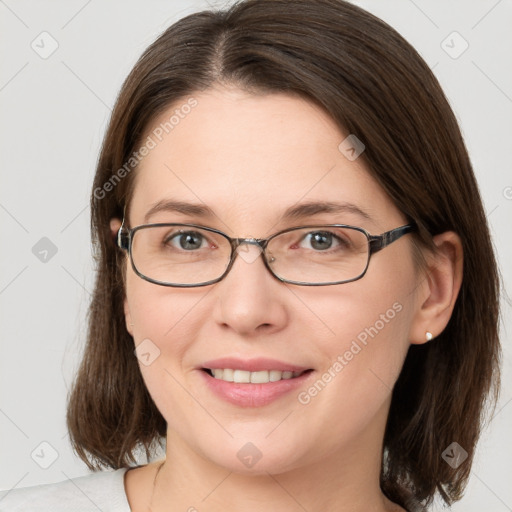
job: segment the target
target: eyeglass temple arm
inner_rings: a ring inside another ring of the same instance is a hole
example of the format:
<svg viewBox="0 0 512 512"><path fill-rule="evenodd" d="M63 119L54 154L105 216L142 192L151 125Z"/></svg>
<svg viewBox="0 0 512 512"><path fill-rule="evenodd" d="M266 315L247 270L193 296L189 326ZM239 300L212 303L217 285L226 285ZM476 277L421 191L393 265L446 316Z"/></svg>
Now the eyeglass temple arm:
<svg viewBox="0 0 512 512"><path fill-rule="evenodd" d="M123 214L123 218L121 226L118 231L117 238L117 244L121 249L128 250L129 248L129 240L130 236L129 231L124 230L125 217Z"/></svg>
<svg viewBox="0 0 512 512"><path fill-rule="evenodd" d="M380 235L370 236L370 252L373 253L377 252L394 242L404 235L411 232L415 231L415 225L409 224L394 229L386 232Z"/></svg>

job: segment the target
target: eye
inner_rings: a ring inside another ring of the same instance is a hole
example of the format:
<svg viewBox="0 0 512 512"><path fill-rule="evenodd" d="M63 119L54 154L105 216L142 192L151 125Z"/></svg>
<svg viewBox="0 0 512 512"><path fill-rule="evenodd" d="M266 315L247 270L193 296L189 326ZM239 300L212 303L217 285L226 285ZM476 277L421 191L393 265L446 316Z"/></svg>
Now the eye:
<svg viewBox="0 0 512 512"><path fill-rule="evenodd" d="M196 249L201 249L203 243L207 244L206 238L200 233L196 231L189 231L185 232L179 232L165 238L164 243L165 245L169 245L174 248L179 249L190 251Z"/></svg>
<svg viewBox="0 0 512 512"><path fill-rule="evenodd" d="M305 235L301 241L302 242L307 241L313 249L320 251L324 251L332 248L334 243L334 248L343 248L349 246L349 241L343 239L331 232L327 231L314 231L316 232L311 232Z"/></svg>

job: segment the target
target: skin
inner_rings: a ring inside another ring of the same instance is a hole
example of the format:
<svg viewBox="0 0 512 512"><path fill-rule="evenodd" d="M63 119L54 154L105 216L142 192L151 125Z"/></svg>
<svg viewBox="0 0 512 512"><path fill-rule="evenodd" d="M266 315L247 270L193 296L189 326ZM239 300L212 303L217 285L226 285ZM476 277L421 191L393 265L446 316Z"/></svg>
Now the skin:
<svg viewBox="0 0 512 512"><path fill-rule="evenodd" d="M127 262L125 313L127 326L136 346L148 337L161 351L150 366L139 365L149 392L168 423L166 458L154 485L158 465L153 463L126 472L125 490L132 510L175 510L222 511L230 510L259 511L269 507L281 511L385 511L404 510L384 497L379 488L382 443L392 392L410 343L424 343L426 330L439 335L449 320L461 282L462 252L459 237L450 231L434 238L439 252L427 255L427 269L420 270L414 262L410 234L373 256L367 274L358 281L335 286L307 287L282 283L271 276L260 257L249 262L238 256L230 273L218 283L204 287L183 289L154 285L138 277ZM169 197L209 205L217 216L207 219L170 212L157 213L150 222L192 222L220 229L232 236L263 238L284 228L311 223L344 223L359 226L376 235L406 223L405 218L369 174L361 158L351 162L337 148L346 136L326 113L305 99L283 94L254 95L230 86L216 87L193 95L199 103L143 160L138 167L128 226L142 225L144 215L154 203ZM197 368L204 361L223 356L270 357L315 369L302 390L307 390L347 349L363 328L371 326L397 302L402 310L307 404L300 404L294 391L263 407L241 408L217 398L205 386ZM285 208L307 200L347 201L369 212L371 221L354 213L322 214L285 225L278 220ZM255 445L263 456L251 469L242 464L236 454L248 441ZM170 106L147 132L171 117L178 104ZM111 219L112 235L119 229L120 219Z"/></svg>

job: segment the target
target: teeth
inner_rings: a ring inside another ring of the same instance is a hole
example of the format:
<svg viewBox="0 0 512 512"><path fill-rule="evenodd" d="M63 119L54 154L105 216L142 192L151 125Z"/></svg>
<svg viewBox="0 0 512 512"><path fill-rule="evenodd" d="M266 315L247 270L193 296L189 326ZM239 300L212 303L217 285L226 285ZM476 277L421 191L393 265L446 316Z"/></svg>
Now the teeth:
<svg viewBox="0 0 512 512"><path fill-rule="evenodd" d="M229 382L242 383L261 383L276 382L276 381L289 379L300 376L303 372L299 371L281 371L277 370L263 371L257 371L253 372L241 370L225 369L211 369L214 378Z"/></svg>
<svg viewBox="0 0 512 512"><path fill-rule="evenodd" d="M280 371L272 370L270 371L269 372L269 380L270 382L274 382L282 379L282 372Z"/></svg>
<svg viewBox="0 0 512 512"><path fill-rule="evenodd" d="M229 382L233 382L234 380L234 370L230 369L226 369L222 370L217 370L218 372L222 372L222 376L221 374L219 378L223 378L221 379ZM216 374L215 377L217 378Z"/></svg>
<svg viewBox="0 0 512 512"><path fill-rule="evenodd" d="M233 377L233 382L238 383L250 383L251 379L251 372L247 371L238 370L234 370Z"/></svg>
<svg viewBox="0 0 512 512"><path fill-rule="evenodd" d="M268 383L269 381L269 372L267 371L259 371L255 372L248 372L246 373L250 373L250 382L253 383Z"/></svg>

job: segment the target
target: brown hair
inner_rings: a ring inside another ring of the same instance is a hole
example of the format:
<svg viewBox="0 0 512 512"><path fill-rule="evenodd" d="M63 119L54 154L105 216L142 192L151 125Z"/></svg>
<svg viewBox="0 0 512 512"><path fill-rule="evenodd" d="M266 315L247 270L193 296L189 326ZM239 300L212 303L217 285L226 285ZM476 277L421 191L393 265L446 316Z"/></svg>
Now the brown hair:
<svg viewBox="0 0 512 512"><path fill-rule="evenodd" d="M97 265L94 295L90 306L88 339L78 375L69 399L67 421L73 447L91 469L128 467L134 461L134 450L143 446L148 456L166 433L166 423L144 385L134 353L133 339L126 330L123 309L125 256L114 244L108 220L122 217L124 205L129 204L135 173L127 166L152 120L172 104L217 83L233 84L252 92L283 92L300 95L321 106L345 132L355 134L367 147L362 156L369 170L400 211L417 224L416 243L432 249L432 236L452 229L461 237L464 254L463 284L447 329L428 344L411 346L394 390L384 441L381 488L390 499L404 506L422 502L428 505L437 491L447 503L460 499L465 488L490 391L495 399L499 383L499 278L485 214L469 158L456 119L433 73L414 49L390 26L362 9L341 0L245 0L221 11L205 11L187 16L168 28L143 54L122 86L107 130L96 171L91 200L91 227ZM454 440L466 450L469 459L454 470L440 455Z"/></svg>

